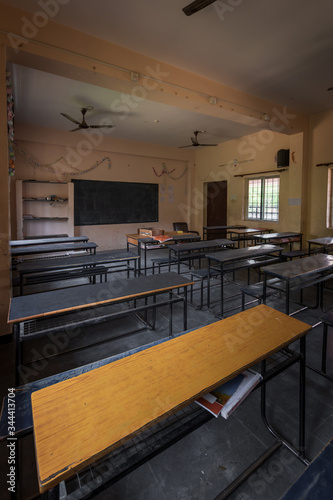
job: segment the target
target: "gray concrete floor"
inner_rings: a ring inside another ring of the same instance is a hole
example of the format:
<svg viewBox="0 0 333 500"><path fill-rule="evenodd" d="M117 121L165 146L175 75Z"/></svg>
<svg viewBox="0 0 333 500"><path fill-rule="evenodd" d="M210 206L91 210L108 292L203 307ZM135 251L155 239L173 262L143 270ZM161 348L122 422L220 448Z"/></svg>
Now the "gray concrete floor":
<svg viewBox="0 0 333 500"><path fill-rule="evenodd" d="M260 418L260 391L255 389L227 420L220 418L211 420L99 494L96 499L105 500L213 500L224 488L274 441ZM104 358L168 336L167 310L162 308L158 310L156 330L147 330L134 316L84 328L79 335L72 339L66 349L58 349L58 355L50 357L49 338L40 338L24 343L23 362L29 369L28 375L29 381L41 378ZM295 456L282 447L228 498L232 500L278 500L306 467ZM306 409L306 455L311 461L333 436L333 383L307 368ZM267 384L268 400L268 415L274 425L296 445L297 435L297 366L293 366ZM38 497L33 440L31 434L20 441L20 499L26 500ZM0 397L7 395L7 388L14 385L14 345L10 342L0 344ZM218 320L218 301L209 312L205 306L200 311L190 306L188 312L188 329L197 328ZM318 325L307 336L307 363L320 367L322 325ZM6 485L7 453L6 442L0 442L0 489L5 495L0 498L9 498ZM315 324L322 313L321 309L309 309L296 315L297 319L311 325ZM180 306L174 305L174 333L182 332L182 312ZM240 296L227 300L227 306L234 307L228 314L234 314L240 311ZM328 374L333 375L333 337L329 342ZM284 306L283 297L273 297L267 304L282 311ZM333 308L332 292L324 290L326 309ZM234 283L230 282L226 289L231 295L240 288ZM306 300L314 302L313 290L307 289L304 294ZM211 289L214 298L218 299L218 286ZM245 276L237 273L236 280L245 283ZM258 281L258 274L253 270L251 282ZM47 287L43 285L26 291L35 292ZM199 302L199 292L194 292L194 301ZM138 327L141 331L134 333ZM157 257L153 251L151 256Z"/></svg>

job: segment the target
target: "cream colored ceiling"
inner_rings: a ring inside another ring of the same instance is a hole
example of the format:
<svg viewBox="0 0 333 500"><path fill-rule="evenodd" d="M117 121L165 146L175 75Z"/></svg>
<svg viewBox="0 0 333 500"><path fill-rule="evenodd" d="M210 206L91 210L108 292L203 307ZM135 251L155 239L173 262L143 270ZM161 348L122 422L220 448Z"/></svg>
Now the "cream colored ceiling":
<svg viewBox="0 0 333 500"><path fill-rule="evenodd" d="M59 10L52 20L66 25L216 81L223 84L307 114L333 109L333 93L326 90L333 85L333 32L332 28L333 4L332 0L278 0L220 0L190 17L184 15L181 8L191 2L184 0L124 0L120 1L90 0L70 0L59 5ZM119 97L112 91L75 81L54 77L38 71L16 66L13 71L16 82L17 120L67 130L72 124L60 115L61 111L78 118L80 106L93 105L95 110L86 119L91 123L100 120L106 111L117 127L109 132L117 137L176 146L188 143L190 134L196 129L206 129L208 134L201 137L202 142L220 142L244 135L256 129L243 124L238 124L152 102L147 100L131 112L125 120L117 113L110 114L110 102ZM40 9L40 0L17 0L2 2L34 12Z"/></svg>

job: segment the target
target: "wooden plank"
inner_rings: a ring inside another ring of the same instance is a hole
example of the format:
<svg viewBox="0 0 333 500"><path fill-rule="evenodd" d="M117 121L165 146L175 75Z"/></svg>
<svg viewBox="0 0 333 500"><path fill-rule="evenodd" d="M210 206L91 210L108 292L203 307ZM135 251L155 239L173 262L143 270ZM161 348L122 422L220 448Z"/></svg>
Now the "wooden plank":
<svg viewBox="0 0 333 500"><path fill-rule="evenodd" d="M312 256L306 257L296 260L279 263L263 267L262 271L267 274L283 279L291 279L326 271L333 269L333 256L325 254L317 254Z"/></svg>
<svg viewBox="0 0 333 500"><path fill-rule="evenodd" d="M97 369L38 391L32 394L34 432L40 491L45 491L90 463L101 457L155 422L185 406L191 401L299 338L312 328L308 325L264 305L260 305L249 310L169 340Z"/></svg>
<svg viewBox="0 0 333 500"><path fill-rule="evenodd" d="M54 243L42 245L35 245L24 247L16 247L11 249L11 256L38 254L36 253L45 253L60 252L80 250L87 250L96 249L98 245L93 242L78 243Z"/></svg>
<svg viewBox="0 0 333 500"><path fill-rule="evenodd" d="M229 250L224 250L220 252L211 253L207 253L206 257L211 258L219 262L225 263L238 260L243 260L271 254L272 253L279 252L283 250L283 248L275 245L267 244L258 245L251 247L242 248Z"/></svg>
<svg viewBox="0 0 333 500"><path fill-rule="evenodd" d="M90 239L86 236L67 237L49 237L32 239L20 240L12 240L9 245L13 248L18 247L34 245L48 244L59 243L69 243L82 242L86 242Z"/></svg>
<svg viewBox="0 0 333 500"><path fill-rule="evenodd" d="M78 266L79 267L89 265L94 265L125 261L130 260L139 260L139 255L129 251L112 250L108 252L98 252L95 254L73 255L68 257L51 258L25 262L17 265L17 270L22 273L27 272L47 271L54 269L64 269Z"/></svg>
<svg viewBox="0 0 333 500"><path fill-rule="evenodd" d="M131 299L151 295L155 293L162 293L166 291L191 285L194 282L176 273L172 272L154 275L135 277L137 278L114 280L104 283L82 285L76 288L74 294L72 288L64 289L11 298L8 316L8 323L13 323L62 313L114 302L124 299Z"/></svg>

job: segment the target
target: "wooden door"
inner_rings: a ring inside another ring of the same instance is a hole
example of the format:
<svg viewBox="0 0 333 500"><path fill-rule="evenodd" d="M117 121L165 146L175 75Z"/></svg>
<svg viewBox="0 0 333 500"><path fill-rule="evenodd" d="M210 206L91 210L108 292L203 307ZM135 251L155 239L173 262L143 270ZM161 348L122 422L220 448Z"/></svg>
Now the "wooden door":
<svg viewBox="0 0 333 500"><path fill-rule="evenodd" d="M220 181L218 182L212 182L206 183L207 211L207 219L206 226L227 226L227 181ZM208 231L207 239L222 238L226 238L226 231L218 231Z"/></svg>

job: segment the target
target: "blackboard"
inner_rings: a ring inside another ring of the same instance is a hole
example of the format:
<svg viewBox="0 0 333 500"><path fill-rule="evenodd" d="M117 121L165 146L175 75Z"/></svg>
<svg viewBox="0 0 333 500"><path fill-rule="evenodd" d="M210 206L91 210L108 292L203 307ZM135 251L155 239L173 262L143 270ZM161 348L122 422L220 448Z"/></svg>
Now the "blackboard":
<svg viewBox="0 0 333 500"><path fill-rule="evenodd" d="M137 183L102 181L80 180L75 179L71 181L74 183L74 226L92 225L154 222L158 222L158 184L146 183Z"/></svg>

